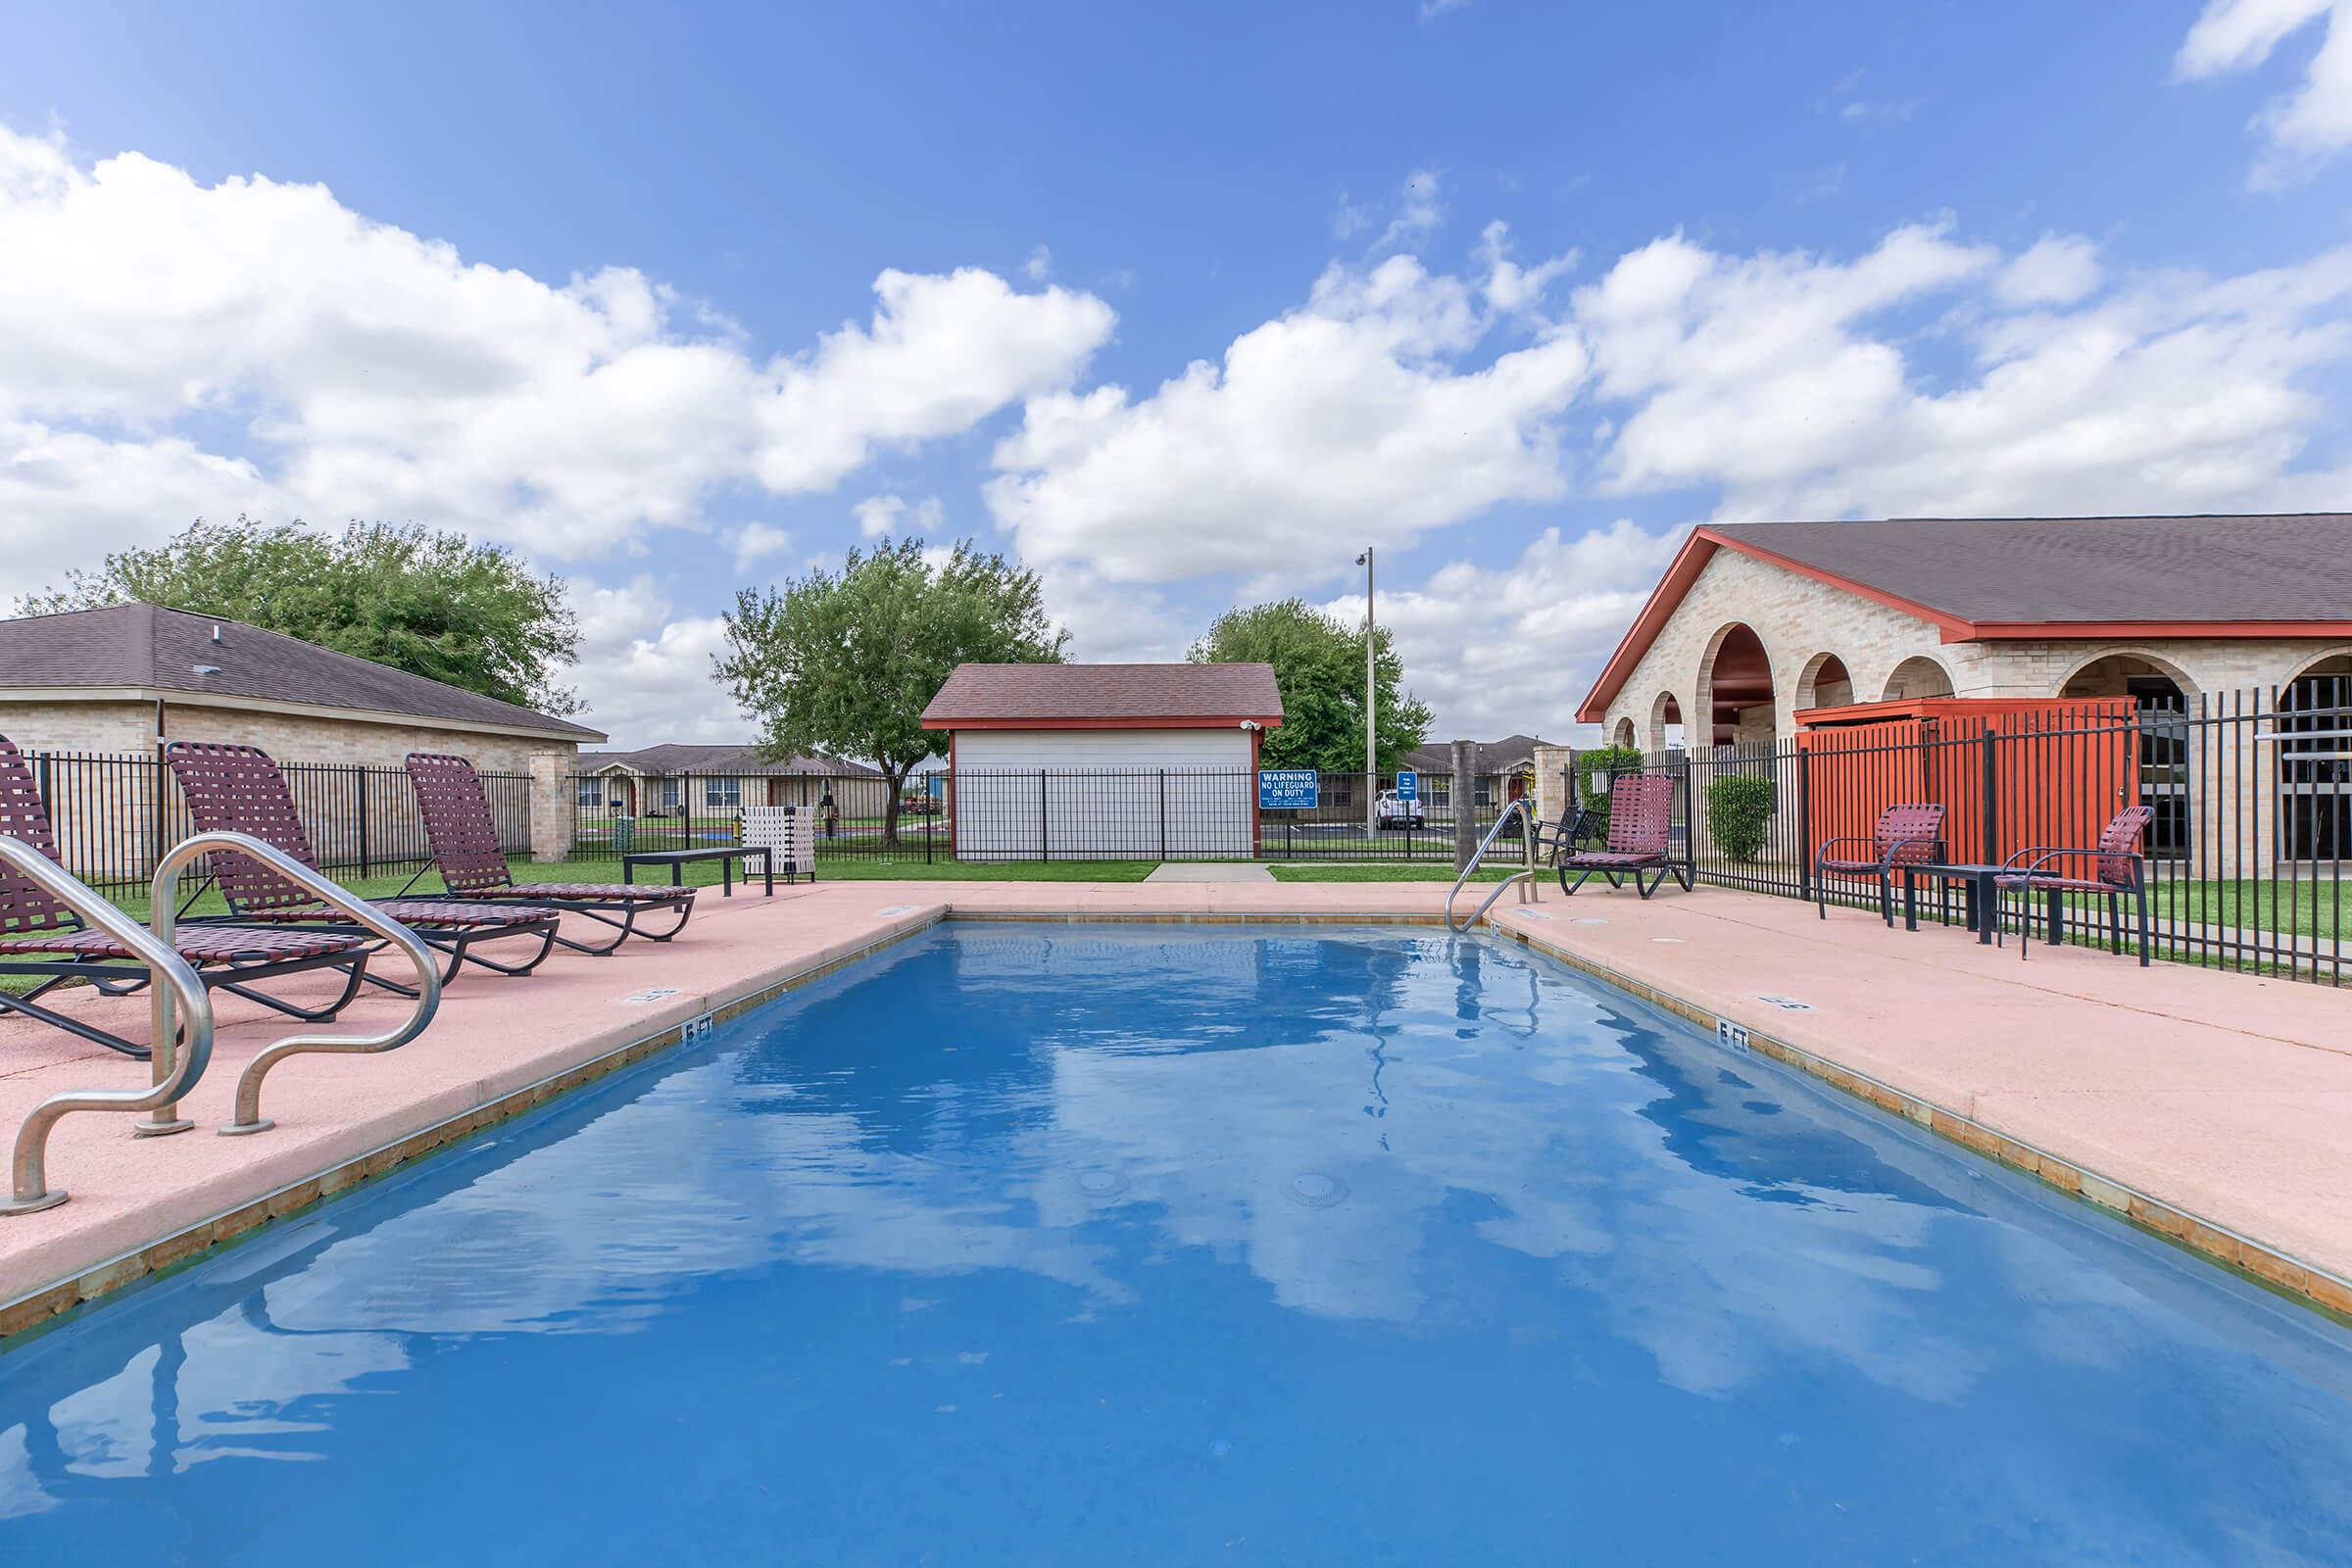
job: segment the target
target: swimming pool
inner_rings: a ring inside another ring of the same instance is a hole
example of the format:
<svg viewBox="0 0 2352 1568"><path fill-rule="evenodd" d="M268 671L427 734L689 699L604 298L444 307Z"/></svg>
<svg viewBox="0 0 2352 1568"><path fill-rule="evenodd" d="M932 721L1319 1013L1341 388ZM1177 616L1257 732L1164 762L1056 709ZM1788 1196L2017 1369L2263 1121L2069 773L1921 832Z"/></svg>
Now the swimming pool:
<svg viewBox="0 0 2352 1568"><path fill-rule="evenodd" d="M0 1562L766 1561L1105 1563L2339 1561L2352 1554L2352 1336L2196 1260L1516 948L1406 929L945 925L664 1055L326 1205L0 1354Z"/></svg>

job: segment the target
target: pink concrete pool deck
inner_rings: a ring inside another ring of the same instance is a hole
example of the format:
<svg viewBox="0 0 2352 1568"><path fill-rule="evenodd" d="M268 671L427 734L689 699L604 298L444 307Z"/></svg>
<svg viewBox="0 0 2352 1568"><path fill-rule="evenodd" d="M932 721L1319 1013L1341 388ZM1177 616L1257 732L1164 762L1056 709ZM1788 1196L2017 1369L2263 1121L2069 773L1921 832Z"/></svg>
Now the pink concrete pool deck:
<svg viewBox="0 0 2352 1568"><path fill-rule="evenodd" d="M2029 963L1949 929L1888 930L1870 915L1706 888L1639 902L1629 891L1495 906L1496 929L1709 1025L1719 1016L1747 1027L1753 1047L2329 1309L2352 1309L2352 997L2325 987L2160 964L2151 969L2089 949L2036 949ZM701 900L693 922L674 944L633 943L607 959L561 956L524 980L474 973L453 984L422 1039L387 1055L294 1058L270 1076L262 1106L277 1127L253 1138L217 1137L244 1062L289 1026L240 998L220 998L220 1039L211 1072L183 1104L197 1131L134 1140L124 1114L80 1113L66 1117L50 1144L50 1178L72 1200L37 1214L0 1218L0 1335L19 1331L674 1042L682 1022L756 1001L943 917L1435 919L1444 883L936 883L861 881ZM147 1067L21 1018L0 1019L0 1139L48 1094L144 1084ZM62 1004L144 1038L145 1004L80 995ZM355 1030L389 1023L406 1004L379 993L343 1015Z"/></svg>

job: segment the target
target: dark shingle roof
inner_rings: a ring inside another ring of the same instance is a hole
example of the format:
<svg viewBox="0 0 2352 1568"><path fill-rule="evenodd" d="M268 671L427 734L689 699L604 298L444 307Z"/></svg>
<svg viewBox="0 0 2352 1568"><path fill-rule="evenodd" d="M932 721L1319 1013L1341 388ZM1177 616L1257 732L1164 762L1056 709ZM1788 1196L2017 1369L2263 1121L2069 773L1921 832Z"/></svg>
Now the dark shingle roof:
<svg viewBox="0 0 2352 1568"><path fill-rule="evenodd" d="M595 771L616 763L648 775L704 774L726 776L786 776L808 775L884 777L879 768L821 753L762 761L755 745L665 743L627 752L583 752L578 760L582 771Z"/></svg>
<svg viewBox="0 0 2352 1568"><path fill-rule="evenodd" d="M1710 530L1740 547L1753 547L1967 621L1982 623L2336 621L2352 618L2352 513L2271 515L2120 516L2065 518L1918 519L1717 525Z"/></svg>
<svg viewBox="0 0 2352 1568"><path fill-rule="evenodd" d="M0 621L0 688L132 688L255 699L397 715L427 720L532 730L568 740L602 741L605 735L589 727L234 620L134 603L86 611ZM218 673L198 673L198 666L217 667Z"/></svg>
<svg viewBox="0 0 2352 1568"><path fill-rule="evenodd" d="M1474 743L1474 771L1481 776L1508 772L1531 762L1534 747L1554 744L1533 736L1515 734L1495 741ZM1452 766L1450 745L1446 742L1426 745L1406 754L1405 764L1417 772L1449 774Z"/></svg>
<svg viewBox="0 0 2352 1568"><path fill-rule="evenodd" d="M1282 722L1282 704L1271 664L1202 662L1088 664L1013 663L966 663L958 666L923 712L926 729L1023 721L1082 719L1148 726L1213 719L1228 724L1245 717L1270 725Z"/></svg>

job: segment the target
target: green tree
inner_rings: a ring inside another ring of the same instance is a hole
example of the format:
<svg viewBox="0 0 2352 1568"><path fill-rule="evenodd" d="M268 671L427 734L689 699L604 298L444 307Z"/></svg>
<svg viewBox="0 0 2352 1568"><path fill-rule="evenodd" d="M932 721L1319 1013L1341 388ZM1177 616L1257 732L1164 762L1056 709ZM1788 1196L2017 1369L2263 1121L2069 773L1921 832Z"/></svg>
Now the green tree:
<svg viewBox="0 0 2352 1568"><path fill-rule="evenodd" d="M742 589L725 620L728 650L713 660L717 675L760 725L761 752L771 758L822 750L870 759L889 776L883 843L897 846L900 804L906 776L933 751L937 736L921 728L920 713L956 666L964 662L1059 662L1066 634L1048 621L1037 575L999 555L983 555L968 541L959 541L945 561L928 560L922 539L906 539L851 552L839 572L820 570L766 590Z"/></svg>
<svg viewBox="0 0 2352 1568"><path fill-rule="evenodd" d="M163 545L112 553L97 569L71 571L66 587L20 600L19 613L52 613L134 602L242 621L495 698L558 714L580 710L577 694L552 685L552 674L575 659L580 635L561 577L537 574L519 558L501 548L417 526L352 522L339 535L319 532L297 520L270 525L240 515L232 525L197 521Z"/></svg>
<svg viewBox="0 0 2352 1568"><path fill-rule="evenodd" d="M1262 766L1310 767L1333 772L1361 772L1364 757L1364 637L1360 626L1351 628L1296 598L1225 612L1188 652L1195 662L1265 662L1273 665L1284 708L1284 724L1266 733L1259 756ZM1379 630L1376 645L1377 756L1383 771L1396 767L1406 753L1422 745L1432 718L1427 705L1401 691L1402 669L1387 627Z"/></svg>

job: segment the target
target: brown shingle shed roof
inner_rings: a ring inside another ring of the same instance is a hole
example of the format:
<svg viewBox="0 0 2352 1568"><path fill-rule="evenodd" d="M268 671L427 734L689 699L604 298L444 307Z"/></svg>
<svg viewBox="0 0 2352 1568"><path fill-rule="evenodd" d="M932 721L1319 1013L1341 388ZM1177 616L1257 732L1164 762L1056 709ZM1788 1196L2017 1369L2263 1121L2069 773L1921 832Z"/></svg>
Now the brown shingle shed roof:
<svg viewBox="0 0 2352 1568"><path fill-rule="evenodd" d="M527 731L570 741L603 741L606 735L590 727L238 621L135 603L0 621L0 695L35 690L69 692L78 689L237 699L391 715L464 726Z"/></svg>
<svg viewBox="0 0 2352 1568"><path fill-rule="evenodd" d="M1281 700L1271 664L1176 662L1089 664L967 663L958 666L926 708L922 720L924 728L1182 727L1232 726L1245 718L1270 727L1283 722Z"/></svg>
<svg viewBox="0 0 2352 1568"><path fill-rule="evenodd" d="M1707 525L1690 534L1578 710L1579 720L1596 722L1716 552L1728 548L1917 616L1936 625L1945 643L2017 638L2352 636L2352 513L2031 518L1934 518Z"/></svg>

